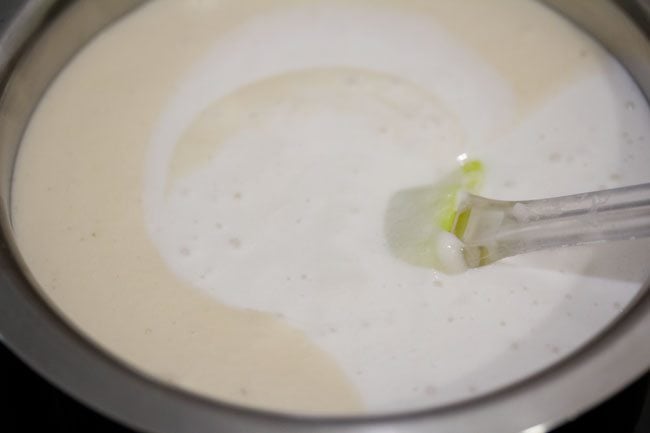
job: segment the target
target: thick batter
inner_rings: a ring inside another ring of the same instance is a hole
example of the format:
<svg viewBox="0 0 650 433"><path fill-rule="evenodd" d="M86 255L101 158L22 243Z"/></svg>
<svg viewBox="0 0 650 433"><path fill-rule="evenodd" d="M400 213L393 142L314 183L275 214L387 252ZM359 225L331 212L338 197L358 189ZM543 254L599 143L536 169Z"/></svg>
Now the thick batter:
<svg viewBox="0 0 650 433"><path fill-rule="evenodd" d="M649 241L627 242L531 254L453 276L406 264L391 254L382 231L387 202L400 189L437 182L466 158L480 159L485 167L484 195L506 199L528 199L647 182L650 163L648 107L628 75L608 54L562 19L533 1L200 1L154 0L101 34L58 77L34 115L23 142L14 178L13 221L22 254L47 298L85 334L147 375L226 401L290 412L325 413L389 412L427 407L487 393L546 367L587 342L622 311L648 277Z"/></svg>

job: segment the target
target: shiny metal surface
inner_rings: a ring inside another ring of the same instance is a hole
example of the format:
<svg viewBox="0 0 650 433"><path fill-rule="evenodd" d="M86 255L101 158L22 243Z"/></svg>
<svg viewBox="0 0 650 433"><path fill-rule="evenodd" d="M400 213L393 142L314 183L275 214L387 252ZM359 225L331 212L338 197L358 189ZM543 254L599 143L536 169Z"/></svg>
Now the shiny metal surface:
<svg viewBox="0 0 650 433"><path fill-rule="evenodd" d="M11 174L20 139L32 111L48 85L71 57L100 29L145 1L143 0L26 0L18 14L0 38L0 217L2 228L0 243L0 331L6 342L22 359L55 384L106 415L141 430L155 432L201 433L218 431L239 432L323 432L464 432L468 431L541 433L575 416L619 390L645 372L650 365L650 295L647 287L627 311L595 340L548 370L485 397L428 411L381 417L326 419L293 417L247 410L197 397L138 374L79 335L43 301L20 260L13 243L9 211ZM549 4L594 35L630 70L648 98L650 91L650 0L547 0Z"/></svg>

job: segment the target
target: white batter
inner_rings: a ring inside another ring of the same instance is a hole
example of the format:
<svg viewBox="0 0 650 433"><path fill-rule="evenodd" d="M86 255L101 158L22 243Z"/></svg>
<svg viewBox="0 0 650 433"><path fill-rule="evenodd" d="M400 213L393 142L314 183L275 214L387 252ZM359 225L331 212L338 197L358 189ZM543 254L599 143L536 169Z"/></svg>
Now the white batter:
<svg viewBox="0 0 650 433"><path fill-rule="evenodd" d="M24 139L15 176L13 220L21 250L48 298L83 332L143 372L200 393L248 405L295 412L343 413L396 411L429 407L489 392L544 368L588 341L622 311L648 276L649 241L639 241L536 253L453 276L403 263L389 252L383 230L387 201L398 190L439 181L465 158L479 158L487 168L483 195L506 199L531 199L648 181L650 113L640 93L620 66L593 42L537 3L512 0L494 2L360 1L264 2L157 0L139 10L96 38L61 74L38 109Z"/></svg>

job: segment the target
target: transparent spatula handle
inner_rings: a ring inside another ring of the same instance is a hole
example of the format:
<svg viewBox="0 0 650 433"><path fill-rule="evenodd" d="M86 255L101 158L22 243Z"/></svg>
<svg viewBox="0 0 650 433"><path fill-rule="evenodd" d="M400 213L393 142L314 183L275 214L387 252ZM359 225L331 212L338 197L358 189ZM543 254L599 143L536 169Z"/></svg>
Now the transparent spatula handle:
<svg viewBox="0 0 650 433"><path fill-rule="evenodd" d="M650 183L554 198L524 201L497 201L469 194L461 205L454 232L465 244L465 258L470 267L482 266L502 258L538 250L606 241L642 238L650 236ZM458 221L463 221L462 228Z"/></svg>

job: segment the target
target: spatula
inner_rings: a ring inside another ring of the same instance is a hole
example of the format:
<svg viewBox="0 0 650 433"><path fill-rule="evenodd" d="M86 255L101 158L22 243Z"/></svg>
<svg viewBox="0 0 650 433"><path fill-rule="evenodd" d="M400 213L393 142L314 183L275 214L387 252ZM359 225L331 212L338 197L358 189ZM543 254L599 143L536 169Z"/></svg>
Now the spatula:
<svg viewBox="0 0 650 433"><path fill-rule="evenodd" d="M385 231L390 249L399 258L414 265L434 268L447 273L457 273L466 269L487 265L504 258L543 249L559 248L590 243L650 237L650 183L545 199L508 201L490 199L473 194L478 189L483 176L483 168L479 161L471 161L437 184L399 191L391 197L385 217Z"/></svg>

